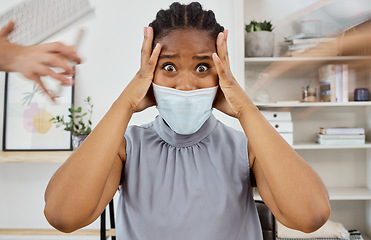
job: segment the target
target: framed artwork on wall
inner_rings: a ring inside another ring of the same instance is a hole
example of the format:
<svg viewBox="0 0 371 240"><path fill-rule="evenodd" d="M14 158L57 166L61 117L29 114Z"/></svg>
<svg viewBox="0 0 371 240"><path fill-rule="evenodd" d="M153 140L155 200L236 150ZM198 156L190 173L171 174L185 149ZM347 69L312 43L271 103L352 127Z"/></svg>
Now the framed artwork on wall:
<svg viewBox="0 0 371 240"><path fill-rule="evenodd" d="M19 73L6 73L5 86L5 92L3 130L3 151L67 151L72 149L71 138L71 133L60 128L56 128L55 124L50 119L57 115L69 115L68 110L73 102L73 96L74 88L71 86L60 86L58 81L45 76L42 80L47 89L54 91L57 96L54 102L47 96L35 82L29 80Z"/></svg>

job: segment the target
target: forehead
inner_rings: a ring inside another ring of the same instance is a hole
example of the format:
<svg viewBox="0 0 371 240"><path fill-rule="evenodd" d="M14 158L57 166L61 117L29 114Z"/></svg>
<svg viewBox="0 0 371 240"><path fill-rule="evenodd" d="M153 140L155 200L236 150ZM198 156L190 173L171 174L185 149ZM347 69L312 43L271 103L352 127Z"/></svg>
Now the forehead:
<svg viewBox="0 0 371 240"><path fill-rule="evenodd" d="M162 52L183 53L197 54L204 53L212 53L216 51L216 44L214 39L209 35L207 31L184 29L176 30L172 31L167 35L158 40L162 47Z"/></svg>

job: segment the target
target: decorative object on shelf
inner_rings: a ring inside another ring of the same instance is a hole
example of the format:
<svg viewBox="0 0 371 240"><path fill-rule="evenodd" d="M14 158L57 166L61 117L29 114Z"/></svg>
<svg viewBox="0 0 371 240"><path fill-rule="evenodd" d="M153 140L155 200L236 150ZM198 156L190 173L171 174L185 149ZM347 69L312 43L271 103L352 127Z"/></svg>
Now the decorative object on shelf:
<svg viewBox="0 0 371 240"><path fill-rule="evenodd" d="M87 106L87 110L84 112L81 106L76 108L72 103L72 107L68 109L69 113L68 118L69 116L69 121L64 119L64 115L60 116L58 115L49 120L55 123L57 127L64 126L65 131L71 132L72 136L72 144L73 150L76 150L85 139L91 132L91 127L92 125L91 118L93 110L93 105L91 101L91 97L87 97L84 101ZM83 118L89 116L86 123Z"/></svg>
<svg viewBox="0 0 371 240"><path fill-rule="evenodd" d="M254 100L259 103L267 103L271 101L271 98L269 94L266 89L262 88L258 90L257 90L255 94L254 95Z"/></svg>
<svg viewBox="0 0 371 240"><path fill-rule="evenodd" d="M316 89L310 84L307 85L302 87L302 102L316 102Z"/></svg>
<svg viewBox="0 0 371 240"><path fill-rule="evenodd" d="M71 134L67 132L62 132L55 128L49 120L56 114L65 112L72 104L73 87L69 86L65 86L61 87L61 91L59 96L56 100L57 104L53 103L34 82L30 81L19 73L6 73L5 86L4 118L3 141L3 151L42 151L46 150L50 151L57 150L71 150ZM59 82L49 77L43 77L42 80L47 89L56 89Z"/></svg>
<svg viewBox="0 0 371 240"><path fill-rule="evenodd" d="M368 88L356 88L354 91L354 101L369 101L369 92Z"/></svg>
<svg viewBox="0 0 371 240"><path fill-rule="evenodd" d="M272 57L274 50L274 33L272 32L273 28L271 22L272 21L268 21L258 22L253 20L247 25L245 25L246 34L245 43L245 53L246 57Z"/></svg>

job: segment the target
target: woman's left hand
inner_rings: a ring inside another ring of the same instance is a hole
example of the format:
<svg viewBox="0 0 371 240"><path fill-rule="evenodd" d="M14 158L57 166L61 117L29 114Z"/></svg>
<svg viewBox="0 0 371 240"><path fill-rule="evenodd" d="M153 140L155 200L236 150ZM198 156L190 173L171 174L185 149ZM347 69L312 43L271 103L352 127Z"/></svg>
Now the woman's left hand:
<svg viewBox="0 0 371 240"><path fill-rule="evenodd" d="M247 103L251 102L249 98L244 91L240 86L234 77L231 71L230 67L227 44L227 37L228 31L226 30L218 34L217 41L217 53L214 53L212 57L218 74L220 90L218 91L214 105L215 108L230 116L238 118L242 115L243 110Z"/></svg>

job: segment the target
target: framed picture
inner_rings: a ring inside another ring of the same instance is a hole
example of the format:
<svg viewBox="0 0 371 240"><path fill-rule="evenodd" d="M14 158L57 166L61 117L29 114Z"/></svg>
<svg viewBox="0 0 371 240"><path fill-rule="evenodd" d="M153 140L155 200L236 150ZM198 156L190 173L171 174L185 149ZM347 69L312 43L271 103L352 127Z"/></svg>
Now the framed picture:
<svg viewBox="0 0 371 240"><path fill-rule="evenodd" d="M63 130L63 128L57 128L50 119L57 115L62 115L69 116L68 110L73 102L73 92L74 90L72 86L60 86L58 81L48 77L43 78L42 80L47 89L54 92L56 96L55 103L47 96L35 82L29 80L19 73L6 73L5 86L5 91L3 131L3 151L42 151L46 150L51 151L63 151L72 149L71 142L71 133Z"/></svg>

